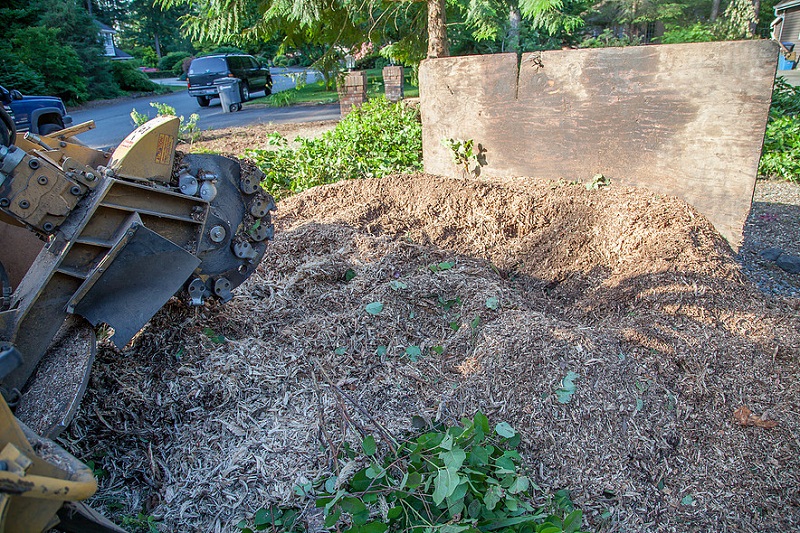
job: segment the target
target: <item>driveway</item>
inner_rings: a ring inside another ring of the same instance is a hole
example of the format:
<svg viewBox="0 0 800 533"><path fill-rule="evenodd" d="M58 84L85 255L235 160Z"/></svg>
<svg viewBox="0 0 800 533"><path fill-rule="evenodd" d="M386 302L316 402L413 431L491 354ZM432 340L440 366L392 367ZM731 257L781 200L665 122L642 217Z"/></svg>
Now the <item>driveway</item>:
<svg viewBox="0 0 800 533"><path fill-rule="evenodd" d="M150 106L150 102L160 102L175 108L176 114L188 118L193 112L199 115L198 125L203 130L217 129L226 127L276 123L289 123L340 119L339 104L320 105L318 106L308 105L274 108L258 105L245 105L241 111L232 113L224 113L218 99L214 99L209 107L200 107L195 98L189 96L185 89L171 94L114 100L107 103L99 103L69 112L75 125L93 119L97 127L76 137L87 146L98 149L106 149L117 146L136 126L130 116L133 108L152 117L156 116L156 110ZM293 88L295 84L287 74L286 69L274 69L273 74L273 93ZM162 84L185 84L174 79L162 80ZM262 92L256 92L253 97L263 96ZM315 80L312 72L308 81Z"/></svg>

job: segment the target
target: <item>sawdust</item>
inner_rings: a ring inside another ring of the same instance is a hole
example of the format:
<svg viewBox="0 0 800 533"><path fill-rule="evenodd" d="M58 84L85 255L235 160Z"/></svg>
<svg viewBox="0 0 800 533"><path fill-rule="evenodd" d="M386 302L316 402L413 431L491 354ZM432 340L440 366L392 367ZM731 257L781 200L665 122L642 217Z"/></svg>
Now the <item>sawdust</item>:
<svg viewBox="0 0 800 533"><path fill-rule="evenodd" d="M524 435L522 451L536 483L546 490L569 489L592 529L603 531L788 531L800 528L800 345L798 300L765 296L744 279L728 247L705 218L679 200L615 186L595 191L564 183L509 181L495 184L422 175L342 183L309 191L279 203L275 239L259 269L227 305L191 310L173 301L159 313L122 354L107 345L99 352L87 398L63 442L84 460L92 459L106 471L93 506L132 516L142 511L160 519L162 531L232 531L237 521L271 502L298 504L313 512L313 502L295 496L294 485L329 471L342 440L357 441L359 430L379 435L371 421L337 394L323 373L393 435L402 435L414 414L450 423L481 408L493 422L508 421ZM772 429L742 426L733 415L742 405L776 423ZM569 371L578 373L577 390L568 404L558 403L554 392ZM412 344L425 355L415 363L402 354ZM385 307L378 316L367 314L364 306L379 300ZM429 268L444 261L453 265L448 269ZM500 307L487 306L488 298L498 298Z"/></svg>

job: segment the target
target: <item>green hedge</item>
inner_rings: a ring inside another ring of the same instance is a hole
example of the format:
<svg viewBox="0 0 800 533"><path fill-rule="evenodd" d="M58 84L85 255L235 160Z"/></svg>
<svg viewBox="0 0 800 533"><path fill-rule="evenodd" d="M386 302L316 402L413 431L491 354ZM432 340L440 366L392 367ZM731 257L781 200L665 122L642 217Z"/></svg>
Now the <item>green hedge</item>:
<svg viewBox="0 0 800 533"><path fill-rule="evenodd" d="M759 174L764 177L777 178L800 183L800 88L790 85L782 78L778 78L774 86L772 105L770 111L759 168Z"/></svg>
<svg viewBox="0 0 800 533"><path fill-rule="evenodd" d="M132 61L116 61L111 63L114 80L122 90L138 92L150 92L157 91L161 86L151 81L144 73L140 71Z"/></svg>
<svg viewBox="0 0 800 533"><path fill-rule="evenodd" d="M276 134L272 141L281 148L275 151L265 150L248 150L245 155L253 159L267 176L262 184L276 198L285 197L317 185L335 182L344 179L383 177L389 174L403 172L416 172L422 170L422 143L421 126L418 109L400 103L394 104L382 97L371 100L360 107L355 108L330 131L315 139L298 138L299 148L287 148L287 140Z"/></svg>

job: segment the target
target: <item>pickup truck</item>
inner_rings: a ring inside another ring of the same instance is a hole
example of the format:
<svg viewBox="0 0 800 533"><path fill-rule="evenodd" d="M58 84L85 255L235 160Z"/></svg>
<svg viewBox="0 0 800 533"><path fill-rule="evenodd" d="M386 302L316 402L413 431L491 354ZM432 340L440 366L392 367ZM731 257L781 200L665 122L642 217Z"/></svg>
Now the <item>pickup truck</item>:
<svg viewBox="0 0 800 533"><path fill-rule="evenodd" d="M45 135L52 133L72 124L72 118L68 114L61 98L45 96L24 96L17 90L8 90L0 85L0 101L13 118L17 131L29 131L36 134Z"/></svg>

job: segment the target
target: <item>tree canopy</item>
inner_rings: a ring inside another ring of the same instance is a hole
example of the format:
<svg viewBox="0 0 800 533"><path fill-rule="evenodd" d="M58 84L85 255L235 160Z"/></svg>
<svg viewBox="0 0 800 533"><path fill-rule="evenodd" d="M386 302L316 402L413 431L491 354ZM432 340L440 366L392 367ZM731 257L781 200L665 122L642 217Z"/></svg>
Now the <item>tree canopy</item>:
<svg viewBox="0 0 800 533"><path fill-rule="evenodd" d="M331 83L344 55L351 55L362 64L372 65L390 61L413 66L426 57L514 51L519 52L565 47L619 46L647 42L680 42L752 37L766 32L775 0L195 0L8 0L0 10L0 83L28 92L51 93L73 102L118 94L119 89L107 60L103 59L95 20L117 29L117 43L145 65L179 68L181 59L230 45L271 60L314 62Z"/></svg>

